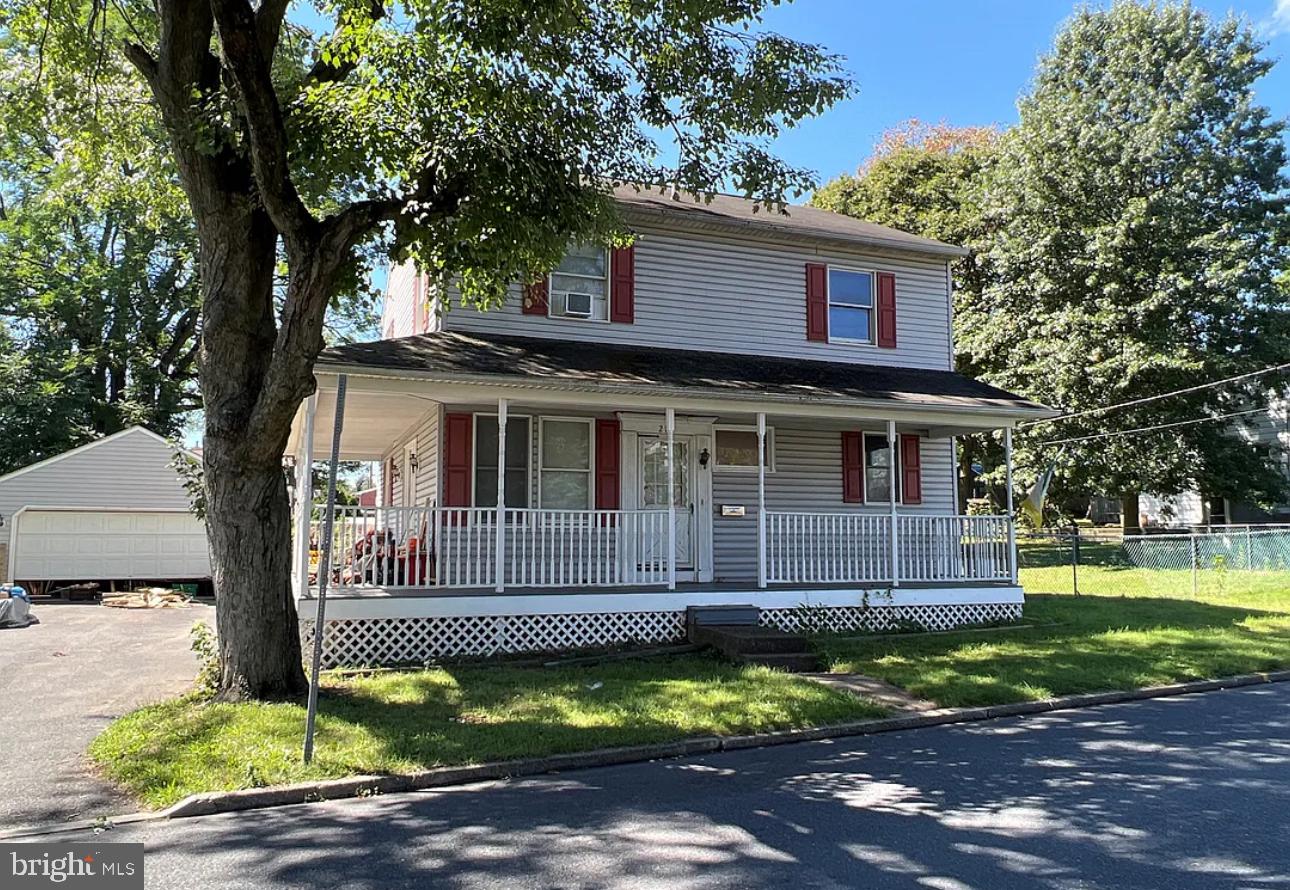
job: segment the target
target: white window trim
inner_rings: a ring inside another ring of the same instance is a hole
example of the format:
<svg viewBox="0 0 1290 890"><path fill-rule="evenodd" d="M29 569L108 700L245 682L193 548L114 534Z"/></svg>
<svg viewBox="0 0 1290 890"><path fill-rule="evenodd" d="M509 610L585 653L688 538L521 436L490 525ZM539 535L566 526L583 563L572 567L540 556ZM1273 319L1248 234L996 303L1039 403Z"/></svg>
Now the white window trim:
<svg viewBox="0 0 1290 890"><path fill-rule="evenodd" d="M874 504L884 506L890 503L889 497L876 501L870 501L868 497L868 473L870 468L867 462L868 451L866 441L869 437L886 439L886 432L882 431L868 432L862 431L862 464L862 504L867 505ZM892 452L889 458L888 470L891 478L891 483L895 489L897 505L903 504L903 494L896 478L895 467L895 446L889 442L888 447ZM898 432L897 437L897 444L901 440Z"/></svg>
<svg viewBox="0 0 1290 890"><path fill-rule="evenodd" d="M571 508L546 507L541 503L542 485L542 474L544 470L544 438L542 431L547 421L585 424L588 429L588 467L586 471L588 478L588 487L587 510L595 510L595 476L596 472L595 435L595 418L554 415L542 415L538 421L538 435L537 486L535 493L536 509L545 509L558 510ZM575 468L550 468L552 472L584 472L583 470Z"/></svg>
<svg viewBox="0 0 1290 890"><path fill-rule="evenodd" d="M717 438L718 434L723 431L748 432L757 433L757 427L750 425L721 424L713 426L711 461L714 472L720 472L728 474L747 474L756 475L759 468L755 465L747 467L741 466L728 466L720 464L718 457ZM768 474L775 472L776 456L774 428L768 425L766 429L766 453L767 457L766 470Z"/></svg>
<svg viewBox="0 0 1290 890"><path fill-rule="evenodd" d="M555 315L553 311L554 301L553 274L568 274L591 280L591 276L580 276L575 273L562 273L557 269L547 273L546 279L547 293L547 317L551 319L584 323L586 322L608 324L611 320L612 308L610 304L612 297L612 255L607 247L603 251L605 261L604 292L606 312L604 319L592 317L583 318L575 316L563 315Z"/></svg>
<svg viewBox="0 0 1290 890"><path fill-rule="evenodd" d="M496 428L498 413L480 413L472 412L473 419L471 449L471 477L472 503L475 507L496 505L496 489L488 493L488 501L481 506L477 489L477 447L480 418L489 418ZM518 508L507 506L506 510L517 509L530 509L534 500L533 477L533 419L530 414L508 414L508 425L511 420L524 419L528 421L528 433L525 451L526 466L525 497L525 506ZM499 468L499 472L504 478L505 468Z"/></svg>
<svg viewBox="0 0 1290 890"><path fill-rule="evenodd" d="M874 269L831 264L826 264L826 330L827 342L856 346L877 348L877 327L878 271ZM838 306L843 307L870 310L870 329L871 337L868 341L851 338L833 337L831 333L831 309L834 304L831 293L831 273L834 271L867 274L871 276L871 304L867 307L856 304L838 302Z"/></svg>

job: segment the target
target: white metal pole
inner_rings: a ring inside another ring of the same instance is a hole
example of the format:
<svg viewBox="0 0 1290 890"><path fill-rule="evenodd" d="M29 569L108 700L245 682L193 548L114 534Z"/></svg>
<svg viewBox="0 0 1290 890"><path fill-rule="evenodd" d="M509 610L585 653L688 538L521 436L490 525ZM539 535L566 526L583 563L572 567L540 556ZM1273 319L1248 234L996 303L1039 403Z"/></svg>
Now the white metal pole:
<svg viewBox="0 0 1290 890"><path fill-rule="evenodd" d="M765 588L767 584L766 509L765 486L765 454L766 418L764 412L757 412L758 469L758 588Z"/></svg>
<svg viewBox="0 0 1290 890"><path fill-rule="evenodd" d="M296 492L297 500L296 530L297 544L296 554L298 578L297 599L303 596L308 587L308 574L310 545L309 536L313 501L312 480L313 446L317 397L316 392L305 401L301 447L298 455Z"/></svg>
<svg viewBox="0 0 1290 890"><path fill-rule="evenodd" d="M1008 542L1010 565L1010 575L1012 583L1016 585L1018 578L1016 531L1015 524L1013 484L1013 431L1011 426L1004 428L1004 436L1006 471L1006 511L1008 519Z"/></svg>
<svg viewBox="0 0 1290 890"><path fill-rule="evenodd" d="M306 764L312 762L322 646L325 624L326 592L330 574L339 453L343 422L347 376L343 374L338 376L334 424L329 466L326 506L323 522L320 559L318 575L318 599L313 631L313 645L309 692L308 697L303 759Z"/></svg>
<svg viewBox="0 0 1290 890"><path fill-rule="evenodd" d="M894 420L888 420L887 425L889 488L890 535L890 547L892 586L897 588L900 583L899 551L896 490L898 477L898 445L896 435L896 424Z"/></svg>
<svg viewBox="0 0 1290 890"><path fill-rule="evenodd" d="M495 550L494 570L495 574L495 592L500 593L504 592L505 527L506 430L508 413L508 400L501 397L498 401L498 414L497 481L496 491Z"/></svg>
<svg viewBox="0 0 1290 890"><path fill-rule="evenodd" d="M668 523L668 559L667 582L669 590L674 590L676 585L676 516L675 493L676 488L674 451L675 437L675 415L674 408L666 408L665 419L667 443L666 456L669 488L668 495L669 508Z"/></svg>
<svg viewBox="0 0 1290 890"><path fill-rule="evenodd" d="M950 435L951 463L951 472L953 507L953 512L958 515L960 508L960 494L959 461L958 445L956 436Z"/></svg>

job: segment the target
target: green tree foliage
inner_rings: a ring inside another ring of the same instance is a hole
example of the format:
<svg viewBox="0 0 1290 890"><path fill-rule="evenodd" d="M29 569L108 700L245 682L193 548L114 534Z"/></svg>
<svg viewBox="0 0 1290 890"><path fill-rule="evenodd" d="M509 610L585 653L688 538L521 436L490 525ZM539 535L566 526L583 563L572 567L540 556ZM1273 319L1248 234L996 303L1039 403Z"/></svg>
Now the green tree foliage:
<svg viewBox="0 0 1290 890"><path fill-rule="evenodd" d="M436 283L456 282L466 300L487 308L503 301L509 283L555 265L573 240L621 243L627 239L608 194L611 184L628 182L703 194L728 185L771 205L814 185L810 173L777 159L767 146L783 129L845 97L851 88L834 55L760 28L758 15L772 0L406 0L336 0L292 21L289 0L86 0L0 0L7 30L46 70L92 72L128 58L168 134L168 154L196 224L201 291L200 381L205 410L204 485L218 609L222 695L272 697L303 690L295 607L290 592L289 517L280 461L298 405L315 388L311 366L323 345L326 307L359 283L374 256L413 259Z"/></svg>
<svg viewBox="0 0 1290 890"><path fill-rule="evenodd" d="M180 431L185 413L197 406L195 365L199 312L195 232L166 155L161 127L147 107L143 86L121 60L90 72L42 69L38 53L12 38L0 44L0 316L7 329L8 398L0 399L0 426L7 431L0 449L0 474L137 423L169 436ZM111 139L82 138L101 125L113 128Z"/></svg>
<svg viewBox="0 0 1290 890"><path fill-rule="evenodd" d="M1276 364L1290 355L1286 292L1274 279L1286 263L1287 231L1284 126L1253 100L1253 85L1271 66L1249 29L1233 19L1217 23L1187 5L1121 2L1104 11L1081 10L1066 24L1021 102L1019 124L996 139L988 130L909 125L893 132L860 170L821 189L816 204L973 248L974 256L955 266L955 330L958 368L1064 410L1078 411L1174 390ZM1196 487L1210 495L1272 501L1284 495L1275 455L1244 440L1229 423L1210 423L1071 444L1063 452L1053 495L1074 502L1093 494L1128 496L1140 491L1173 492ZM1028 482L1060 451L1044 442L1162 424L1260 406L1274 377L1253 385L1218 389L1130 409L1038 426L1018 437L1019 477ZM963 460L997 468L1002 452L994 440L964 440Z"/></svg>
<svg viewBox="0 0 1290 890"><path fill-rule="evenodd" d="M1188 4L1120 2L1105 11L1081 10L1063 28L1051 53L1041 59L1032 91L1020 101L1020 122L1009 135L988 192L989 214L999 219L988 256L994 279L978 309L960 314L959 347L974 363L991 368L990 379L1067 411L1080 411L1203 383L1279 363L1290 354L1286 296L1274 281L1286 264L1288 231L1285 126L1254 101L1253 84L1271 68L1249 27L1232 18L1217 23ZM1212 422L1069 445L1060 479L1085 491L1123 496L1198 488L1209 495L1268 501L1282 497L1284 484L1265 448L1251 446L1226 423ZM1041 442L1164 424L1266 404L1267 378L1247 386L1218 388L1037 428L1022 439L1021 457L1035 470L1054 455L1056 447Z"/></svg>

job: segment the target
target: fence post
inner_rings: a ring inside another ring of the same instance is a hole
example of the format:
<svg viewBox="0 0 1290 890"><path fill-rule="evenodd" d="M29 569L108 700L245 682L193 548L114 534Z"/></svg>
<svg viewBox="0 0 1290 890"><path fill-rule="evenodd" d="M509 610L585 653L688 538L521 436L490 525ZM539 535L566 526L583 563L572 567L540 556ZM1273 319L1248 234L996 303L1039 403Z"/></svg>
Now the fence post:
<svg viewBox="0 0 1290 890"><path fill-rule="evenodd" d="M1078 526L1072 528L1072 580L1073 596L1079 596L1078 583L1078 572L1079 554L1080 538Z"/></svg>
<svg viewBox="0 0 1290 890"><path fill-rule="evenodd" d="M1190 544L1190 548L1192 575L1192 587L1193 597L1198 597L1198 546L1196 533L1193 531L1189 538Z"/></svg>

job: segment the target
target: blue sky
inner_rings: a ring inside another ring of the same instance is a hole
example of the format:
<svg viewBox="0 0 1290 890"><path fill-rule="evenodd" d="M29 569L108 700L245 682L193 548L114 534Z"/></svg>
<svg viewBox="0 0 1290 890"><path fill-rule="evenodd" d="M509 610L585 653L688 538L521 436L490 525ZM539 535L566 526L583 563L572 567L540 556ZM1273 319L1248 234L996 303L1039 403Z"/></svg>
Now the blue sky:
<svg viewBox="0 0 1290 890"><path fill-rule="evenodd" d="M820 44L844 56L859 85L858 96L783 136L776 144L777 153L791 162L814 169L824 182L843 172L852 172L868 154L883 131L909 118L955 125L1015 123L1016 100L1028 84L1038 56L1049 49L1056 31L1077 5L1071 0L908 0L891 4L856 0L801 0L769 11L764 25L788 36ZM1265 53L1281 63L1259 84L1259 99L1277 116L1290 118L1290 0L1199 0L1193 4L1219 18L1231 11L1256 26L1268 45Z"/></svg>

